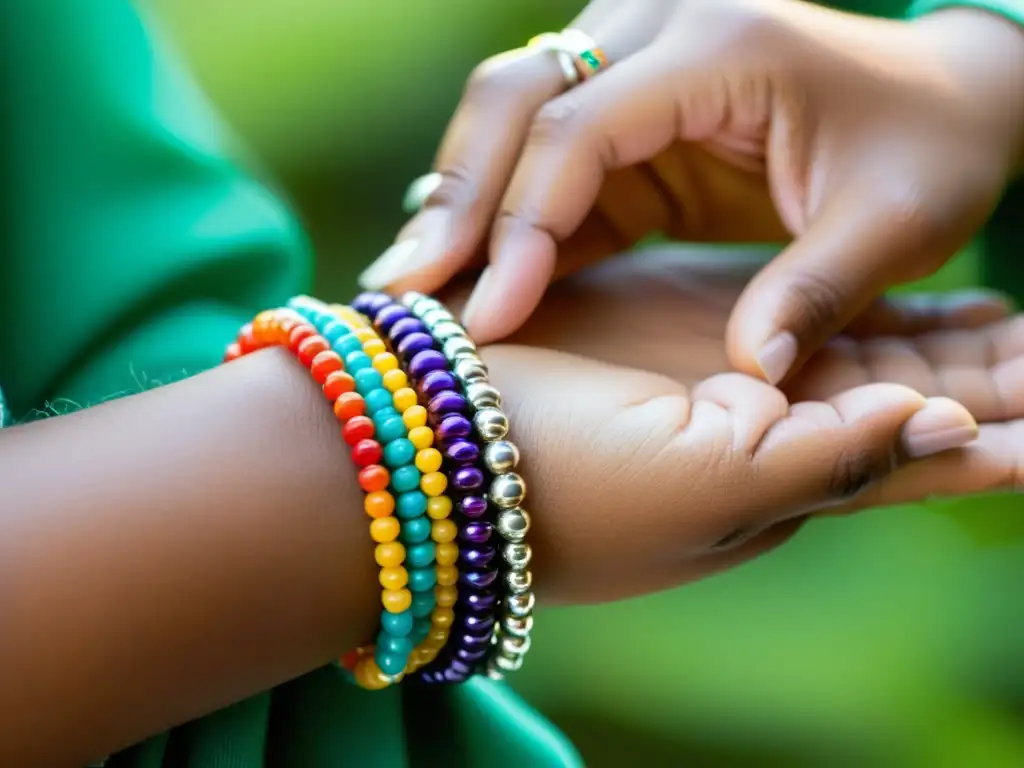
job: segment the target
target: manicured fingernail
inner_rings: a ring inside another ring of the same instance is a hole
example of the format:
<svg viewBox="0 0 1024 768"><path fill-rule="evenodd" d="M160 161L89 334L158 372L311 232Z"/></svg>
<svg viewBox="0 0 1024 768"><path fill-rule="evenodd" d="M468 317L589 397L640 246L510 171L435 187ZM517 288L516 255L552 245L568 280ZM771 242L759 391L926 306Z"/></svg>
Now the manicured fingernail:
<svg viewBox="0 0 1024 768"><path fill-rule="evenodd" d="M769 383L776 384L784 378L795 362L798 354L798 343L796 337L791 333L787 331L776 334L764 344L757 358L757 362Z"/></svg>
<svg viewBox="0 0 1024 768"><path fill-rule="evenodd" d="M493 276L492 267L487 267L482 272L466 304L462 314L462 323L474 336L478 335L476 330L480 324L488 306L492 303L493 299L490 295L490 284Z"/></svg>
<svg viewBox="0 0 1024 768"><path fill-rule="evenodd" d="M978 426L967 410L960 404L947 398L930 398L924 407L908 420L903 429L903 444L909 458L922 458L965 446L974 440L978 434Z"/></svg>
<svg viewBox="0 0 1024 768"><path fill-rule="evenodd" d="M395 243L391 246L359 276L358 282L361 287L367 290L381 290L391 285L416 268L420 265L416 255L419 245L419 240L410 239Z"/></svg>

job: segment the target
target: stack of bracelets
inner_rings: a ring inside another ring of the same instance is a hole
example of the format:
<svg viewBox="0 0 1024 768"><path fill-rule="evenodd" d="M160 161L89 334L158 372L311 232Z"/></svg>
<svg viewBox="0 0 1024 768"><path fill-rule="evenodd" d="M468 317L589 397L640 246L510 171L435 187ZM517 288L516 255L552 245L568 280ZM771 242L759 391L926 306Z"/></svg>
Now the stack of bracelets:
<svg viewBox="0 0 1024 768"><path fill-rule="evenodd" d="M534 599L530 569L531 549L525 541L531 521L523 507L525 483L516 471L520 452L507 438L509 426L498 391L489 382L487 369L462 326L440 302L413 292L397 300L382 293L363 293L349 306L326 304L308 297L295 297L284 307L260 313L228 348L224 362L268 346L285 346L311 374L332 406L358 471L382 592L381 628L374 642L345 655L339 662L362 688L382 689L410 675L430 683L459 683L480 672L496 679L520 668L530 645Z"/></svg>

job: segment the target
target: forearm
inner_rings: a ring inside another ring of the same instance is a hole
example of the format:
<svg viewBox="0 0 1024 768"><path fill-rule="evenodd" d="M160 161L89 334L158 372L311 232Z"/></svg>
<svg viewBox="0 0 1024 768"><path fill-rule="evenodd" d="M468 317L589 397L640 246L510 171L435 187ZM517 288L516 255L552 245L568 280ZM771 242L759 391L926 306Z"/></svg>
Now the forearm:
<svg viewBox="0 0 1024 768"><path fill-rule="evenodd" d="M316 668L371 636L379 613L374 563L355 475L331 410L308 375L281 350L251 356L192 379L78 413L0 432L0 548L0 680L0 765L75 765Z"/></svg>

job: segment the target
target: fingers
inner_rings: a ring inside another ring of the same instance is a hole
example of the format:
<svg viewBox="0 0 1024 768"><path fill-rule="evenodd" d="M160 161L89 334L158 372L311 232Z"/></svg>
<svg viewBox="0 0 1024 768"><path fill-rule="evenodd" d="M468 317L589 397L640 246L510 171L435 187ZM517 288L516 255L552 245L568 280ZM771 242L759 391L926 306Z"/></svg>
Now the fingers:
<svg viewBox="0 0 1024 768"><path fill-rule="evenodd" d="M813 357L786 386L787 395L796 400L827 398L844 389L876 381L894 382L908 386L927 396L947 396L963 404L979 422L999 422L1024 417L1024 317L1016 316L981 327L937 331L913 337L876 338L858 342L848 338L835 339Z"/></svg>
<svg viewBox="0 0 1024 768"><path fill-rule="evenodd" d="M547 102L565 90L568 84L561 64L572 64L567 58L560 61L556 52L535 47L502 54L483 62L470 77L462 99L447 130L435 164L441 181L426 199L424 210L401 232L397 243L361 276L360 283L367 289L416 290L433 292L467 264L482 245L523 146L535 114ZM614 0L599 0L591 3L572 24L572 28L593 34L610 60L618 61L643 46L650 39L662 0L644 0L623 13Z"/></svg>
<svg viewBox="0 0 1024 768"><path fill-rule="evenodd" d="M876 336L911 336L939 330L977 328L1005 318L1011 310L1009 301L1002 294L982 289L966 289L947 293L914 293L883 297L877 300L843 332L861 339Z"/></svg>
<svg viewBox="0 0 1024 768"><path fill-rule="evenodd" d="M715 435L729 434L727 447L717 440L720 455L727 456L715 469L739 484L738 490L725 492L737 501L722 518L721 536L733 531L762 528L830 506L846 503L865 489L914 460L932 456L970 443L978 435L978 425L963 406L946 398L927 398L905 387L892 384L872 384L845 391L827 400L788 404L775 388L741 374L722 374L700 384L694 389L690 421L683 444L716 445Z"/></svg>
<svg viewBox="0 0 1024 768"><path fill-rule="evenodd" d="M678 84L668 77L672 63L666 47L656 43L575 89L547 103L536 115L495 223L489 251L489 266L465 310L464 322L474 336L486 342L515 331L536 307L555 270L557 244L572 236L594 206L607 172L649 159L677 136L678 116L675 91Z"/></svg>

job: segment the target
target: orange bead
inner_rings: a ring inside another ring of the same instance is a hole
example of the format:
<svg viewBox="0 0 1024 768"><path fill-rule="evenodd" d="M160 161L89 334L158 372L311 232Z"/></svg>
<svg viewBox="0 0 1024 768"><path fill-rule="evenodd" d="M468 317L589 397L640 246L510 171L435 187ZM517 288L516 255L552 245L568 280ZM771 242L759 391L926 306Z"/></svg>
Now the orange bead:
<svg viewBox="0 0 1024 768"><path fill-rule="evenodd" d="M330 346L326 339L318 335L314 335L302 340L299 344L296 353L301 363L305 366L309 367L317 355L330 349Z"/></svg>
<svg viewBox="0 0 1024 768"><path fill-rule="evenodd" d="M395 541L399 535L400 529L400 523L398 519L392 516L382 518L373 520L370 525L370 533L372 540L378 543L385 543Z"/></svg>
<svg viewBox="0 0 1024 768"><path fill-rule="evenodd" d="M405 568L400 566L382 567L378 576L380 585L386 590L395 591L400 590L408 584L408 574Z"/></svg>
<svg viewBox="0 0 1024 768"><path fill-rule="evenodd" d="M431 531L431 537L434 542L441 543L453 542L457 534L457 527L454 522L449 519L443 520L436 520L432 522Z"/></svg>
<svg viewBox="0 0 1024 768"><path fill-rule="evenodd" d="M408 430L412 430L416 428L426 426L428 414L426 408L420 405L416 405L408 409L402 413L402 418L405 425Z"/></svg>
<svg viewBox="0 0 1024 768"><path fill-rule="evenodd" d="M442 586L453 586L456 584L458 577L457 569L453 566L442 566L436 568L436 573L437 583Z"/></svg>
<svg viewBox="0 0 1024 768"><path fill-rule="evenodd" d="M384 491L387 487L390 481L390 474L383 466L376 464L372 464L361 469L358 476L358 481L362 490L367 493L378 491Z"/></svg>
<svg viewBox="0 0 1024 768"><path fill-rule="evenodd" d="M337 370L328 374L323 384L323 391L328 400L334 401L343 394L347 392L351 392L355 390L355 382L352 376L343 370Z"/></svg>
<svg viewBox="0 0 1024 768"><path fill-rule="evenodd" d="M316 335L316 331L314 327L306 323L300 323L293 328L289 334L288 346L290 350L297 353L298 346L306 339Z"/></svg>
<svg viewBox="0 0 1024 768"><path fill-rule="evenodd" d="M437 565L444 566L454 565L457 561L459 553L458 545L453 542L445 542L436 544L435 553L435 558Z"/></svg>
<svg viewBox="0 0 1024 768"><path fill-rule="evenodd" d="M390 613L399 613L408 609L411 605L412 595L408 589L403 588L395 590L383 589L381 598L382 603L386 611Z"/></svg>
<svg viewBox="0 0 1024 768"><path fill-rule="evenodd" d="M364 499L364 509L371 518L378 519L388 517L393 513L395 506L395 501L393 496L389 492L381 490L368 493Z"/></svg>
<svg viewBox="0 0 1024 768"><path fill-rule="evenodd" d="M364 342L363 349L364 353L372 359L387 352L387 348L384 342L379 338L373 338Z"/></svg>
<svg viewBox="0 0 1024 768"><path fill-rule="evenodd" d="M223 358L223 362L229 362L236 359L242 355L242 351L240 345L237 343L232 343L228 345Z"/></svg>
<svg viewBox="0 0 1024 768"><path fill-rule="evenodd" d="M258 314L254 319L252 323L252 332L255 339L263 343L272 343L276 340L274 335L277 328L277 315L275 310L268 310Z"/></svg>
<svg viewBox="0 0 1024 768"><path fill-rule="evenodd" d="M427 515L434 520L439 520L448 518L451 513L453 504L449 496L440 496L428 498L427 507Z"/></svg>
<svg viewBox="0 0 1024 768"><path fill-rule="evenodd" d="M238 335L237 342L243 354L247 354L258 349L262 346L253 334L252 323L243 326Z"/></svg>
<svg viewBox="0 0 1024 768"><path fill-rule="evenodd" d="M456 603L458 595L457 588L451 585L439 586L435 587L435 597L436 605L441 608L452 608Z"/></svg>
<svg viewBox="0 0 1024 768"><path fill-rule="evenodd" d="M399 566L404 562L406 554L404 545L399 542L389 542L378 544L375 549L375 559L378 565L383 568Z"/></svg>
<svg viewBox="0 0 1024 768"><path fill-rule="evenodd" d="M345 392L338 397L334 404L334 411L337 418L343 422L353 417L365 414L365 402L360 394L356 392Z"/></svg>
<svg viewBox="0 0 1024 768"><path fill-rule="evenodd" d="M310 365L310 372L314 379L321 385L325 384L328 376L333 373L342 371L342 362L340 356L332 350L326 350L317 354L312 361Z"/></svg>
<svg viewBox="0 0 1024 768"><path fill-rule="evenodd" d="M407 386L408 382L407 374L399 368L398 369L390 370L384 373L382 377L384 386L387 390L393 393Z"/></svg>

